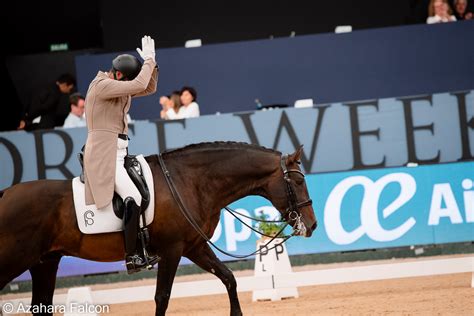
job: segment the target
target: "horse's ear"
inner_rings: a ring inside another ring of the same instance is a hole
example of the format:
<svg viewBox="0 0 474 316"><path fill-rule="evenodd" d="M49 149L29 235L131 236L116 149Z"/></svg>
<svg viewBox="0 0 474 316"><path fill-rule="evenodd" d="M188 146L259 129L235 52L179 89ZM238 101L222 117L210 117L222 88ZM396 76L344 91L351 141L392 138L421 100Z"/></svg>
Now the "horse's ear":
<svg viewBox="0 0 474 316"><path fill-rule="evenodd" d="M303 145L299 145L301 146L296 150L296 152L290 155L289 158L289 162L293 162L300 163L301 158L303 151Z"/></svg>

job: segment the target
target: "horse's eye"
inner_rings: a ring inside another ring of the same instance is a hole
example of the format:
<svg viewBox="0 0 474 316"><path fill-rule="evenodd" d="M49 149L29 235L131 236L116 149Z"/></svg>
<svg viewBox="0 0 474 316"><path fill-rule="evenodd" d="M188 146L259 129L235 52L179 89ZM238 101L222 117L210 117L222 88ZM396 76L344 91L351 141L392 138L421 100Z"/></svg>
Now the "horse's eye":
<svg viewBox="0 0 474 316"><path fill-rule="evenodd" d="M297 160L296 163L299 165L301 165L301 160Z"/></svg>
<svg viewBox="0 0 474 316"><path fill-rule="evenodd" d="M299 178L295 180L296 184L300 185L304 183L304 178L300 177L302 178Z"/></svg>

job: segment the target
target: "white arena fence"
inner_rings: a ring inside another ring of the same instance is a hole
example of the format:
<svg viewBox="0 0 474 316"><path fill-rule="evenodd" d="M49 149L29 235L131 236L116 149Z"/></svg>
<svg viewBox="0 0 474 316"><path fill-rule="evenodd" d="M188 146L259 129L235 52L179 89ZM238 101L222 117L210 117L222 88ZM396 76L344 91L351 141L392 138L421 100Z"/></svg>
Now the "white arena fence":
<svg viewBox="0 0 474 316"><path fill-rule="evenodd" d="M380 264L319 270L295 272L283 274L257 277L251 276L237 278L238 292L306 286L336 284L365 281L370 281L439 275L471 272L471 287L474 287L474 256L447 259L419 260L411 262ZM150 301L154 299L155 285L104 290L90 291L89 287L70 289L68 294L54 295L54 304L65 304L72 301L80 303L81 293L96 305L137 302L144 301ZM217 279L209 280L174 283L171 298L177 298L227 293L224 285ZM30 304L31 297L7 301L16 306L21 304L26 305ZM5 304L3 300L0 305Z"/></svg>

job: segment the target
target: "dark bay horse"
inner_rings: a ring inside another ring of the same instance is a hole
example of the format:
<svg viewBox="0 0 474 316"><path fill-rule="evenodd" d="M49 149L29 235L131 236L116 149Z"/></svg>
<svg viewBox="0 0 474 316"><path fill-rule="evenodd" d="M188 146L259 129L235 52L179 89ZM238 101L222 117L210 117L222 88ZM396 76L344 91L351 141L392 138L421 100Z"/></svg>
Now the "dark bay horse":
<svg viewBox="0 0 474 316"><path fill-rule="evenodd" d="M301 148L291 155L283 156L280 152L243 143L225 142L216 142L191 145L161 154L184 205L204 233L210 238L217 226L222 208L239 199L249 195L259 195L271 201L293 227L298 226L298 234L309 238L316 227L316 220L304 179L299 167ZM58 266L62 255L73 256L96 261L118 261L124 259L123 236L121 232L91 235L82 234L79 230L75 215L71 180L38 180L15 185L0 193L0 289L26 270L30 270L33 284L32 305L51 305ZM155 298L157 315L164 315L168 305L173 281L181 257L185 256L205 270L216 275L225 284L230 301L231 315L242 315L237 293L237 284L232 272L217 258L207 243L184 217L168 186L157 155L146 157L152 171L155 185L155 218L149 229L151 238L150 245L151 252L159 254L162 259L159 263ZM291 205L295 215L287 216Z"/></svg>

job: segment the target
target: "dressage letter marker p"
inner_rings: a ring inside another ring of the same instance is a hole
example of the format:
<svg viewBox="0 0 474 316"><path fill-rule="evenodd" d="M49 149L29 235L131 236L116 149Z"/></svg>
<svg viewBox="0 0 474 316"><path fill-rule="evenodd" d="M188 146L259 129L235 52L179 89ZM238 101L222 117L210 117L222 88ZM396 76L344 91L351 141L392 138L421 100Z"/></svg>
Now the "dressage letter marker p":
<svg viewBox="0 0 474 316"><path fill-rule="evenodd" d="M269 242L268 238L263 238L257 241L257 248L259 252L258 258L255 258L255 270L254 274L256 277L260 277L264 276L273 278L273 287L261 290L254 290L252 296L252 301L265 300L280 300L283 298L298 297L298 292L296 287L277 287L274 281L276 277L274 276L288 274L292 272L291 266L286 248L283 242L284 238L277 238Z"/></svg>
<svg viewBox="0 0 474 316"><path fill-rule="evenodd" d="M278 262L279 258L279 254L283 254L284 252L283 244L281 243L277 244L276 243L275 249L276 259Z"/></svg>
<svg viewBox="0 0 474 316"><path fill-rule="evenodd" d="M262 262L262 257L267 255L268 253L268 247L264 245L260 245L259 248L259 261Z"/></svg>

